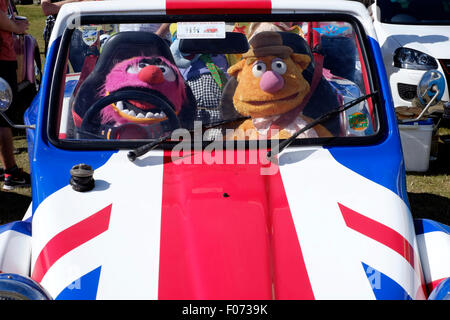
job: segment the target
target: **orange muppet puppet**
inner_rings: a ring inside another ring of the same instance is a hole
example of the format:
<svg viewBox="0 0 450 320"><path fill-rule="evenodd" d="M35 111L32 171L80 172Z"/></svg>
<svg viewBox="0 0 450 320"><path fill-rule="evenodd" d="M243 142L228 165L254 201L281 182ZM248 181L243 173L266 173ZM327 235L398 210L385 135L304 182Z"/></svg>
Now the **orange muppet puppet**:
<svg viewBox="0 0 450 320"><path fill-rule="evenodd" d="M235 130L233 138L242 138L239 134L245 133L245 137L252 139L270 138L275 139L284 139L289 137L308 123L313 120L301 114L309 99L310 93L310 85L302 75L303 70L310 64L311 60L308 55L294 53L290 47L283 45L281 36L276 32L268 31L258 33L250 40L250 50L243 55L243 59L228 69L228 73L237 78L237 86L233 98L234 107L239 114L250 117L250 119L243 121ZM324 127L319 124L298 136L302 138L329 137L333 135Z"/></svg>

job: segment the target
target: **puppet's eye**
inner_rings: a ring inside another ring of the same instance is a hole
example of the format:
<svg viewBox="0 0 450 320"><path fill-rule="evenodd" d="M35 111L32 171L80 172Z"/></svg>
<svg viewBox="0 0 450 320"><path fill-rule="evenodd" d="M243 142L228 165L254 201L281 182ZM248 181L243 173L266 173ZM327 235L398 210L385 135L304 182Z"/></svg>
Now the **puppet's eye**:
<svg viewBox="0 0 450 320"><path fill-rule="evenodd" d="M142 69L137 65L132 65L128 67L126 71L128 72L126 73L136 74Z"/></svg>
<svg viewBox="0 0 450 320"><path fill-rule="evenodd" d="M139 73L142 69L150 65L149 63L141 61L136 65L132 65L127 68L127 73L135 74Z"/></svg>
<svg viewBox="0 0 450 320"><path fill-rule="evenodd" d="M272 70L281 75L285 73L287 71L287 67L285 62L280 59L274 59L271 64Z"/></svg>
<svg viewBox="0 0 450 320"><path fill-rule="evenodd" d="M175 81L176 80L176 76L173 70L169 67L162 65L157 66L159 67L163 74L165 80L171 82Z"/></svg>
<svg viewBox="0 0 450 320"><path fill-rule="evenodd" d="M261 77L264 73L266 70L266 66L264 62L258 61L256 62L255 62L252 68L252 72L255 77Z"/></svg>

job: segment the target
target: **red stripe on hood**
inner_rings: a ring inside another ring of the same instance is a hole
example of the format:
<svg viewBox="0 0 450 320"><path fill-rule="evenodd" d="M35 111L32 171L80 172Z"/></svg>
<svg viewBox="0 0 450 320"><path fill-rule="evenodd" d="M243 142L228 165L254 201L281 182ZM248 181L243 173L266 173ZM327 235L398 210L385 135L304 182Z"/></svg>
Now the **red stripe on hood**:
<svg viewBox="0 0 450 320"><path fill-rule="evenodd" d="M396 231L381 223L367 217L339 203L338 205L344 218L346 225L350 228L376 241L381 243L399 254L414 268L414 249L406 239Z"/></svg>
<svg viewBox="0 0 450 320"><path fill-rule="evenodd" d="M159 278L159 299L314 299L279 171L273 175L261 175L261 169L266 166L259 164L249 164L248 158L257 151L232 151L216 152L216 158L234 157L235 161L245 155L247 164L178 164L171 161L170 151L166 151L164 165ZM189 154L185 159L193 163L195 157ZM196 154L205 156L206 152Z"/></svg>
<svg viewBox="0 0 450 320"><path fill-rule="evenodd" d="M192 0L188 1L184 0L166 0L166 13L169 14L247 14L270 14L272 7L271 0L230 0L226 1L222 0Z"/></svg>
<svg viewBox="0 0 450 320"><path fill-rule="evenodd" d="M44 247L40 253L35 263L32 275L32 279L38 282L41 282L43 278L52 265L64 255L104 232L108 230L112 205L112 203L103 209L79 222L62 231L52 238Z"/></svg>

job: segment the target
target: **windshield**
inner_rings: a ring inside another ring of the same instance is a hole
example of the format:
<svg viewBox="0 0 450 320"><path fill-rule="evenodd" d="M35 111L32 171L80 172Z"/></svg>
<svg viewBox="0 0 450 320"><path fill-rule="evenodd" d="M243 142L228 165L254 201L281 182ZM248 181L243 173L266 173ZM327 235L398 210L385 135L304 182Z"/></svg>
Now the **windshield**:
<svg viewBox="0 0 450 320"><path fill-rule="evenodd" d="M72 33L62 77L63 94L58 97L58 109L51 121L58 141L82 145L108 142L113 147L125 141L157 141L165 137L170 141L181 141L199 129L202 141L225 140L260 140L287 139L322 115L371 92L369 74L354 24L342 21L272 22L237 22L221 21L207 22L171 21L171 23L112 24L84 25L75 29ZM378 115L372 98L368 98L299 134L295 140L316 143L334 138L361 138L375 135L379 129Z"/></svg>
<svg viewBox="0 0 450 320"><path fill-rule="evenodd" d="M428 25L432 24L441 25L446 25L450 24L450 0L378 0L377 4L380 10L380 21L385 23L419 25Z"/></svg>

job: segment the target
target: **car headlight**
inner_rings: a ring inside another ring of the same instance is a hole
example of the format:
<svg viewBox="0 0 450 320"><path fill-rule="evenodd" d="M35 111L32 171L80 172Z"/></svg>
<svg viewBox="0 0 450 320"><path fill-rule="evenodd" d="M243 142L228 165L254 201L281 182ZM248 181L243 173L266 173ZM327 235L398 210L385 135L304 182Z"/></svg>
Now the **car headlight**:
<svg viewBox="0 0 450 320"><path fill-rule="evenodd" d="M3 300L52 300L51 296L36 282L29 278L21 276L17 274L7 273L0 273L0 301Z"/></svg>
<svg viewBox="0 0 450 320"><path fill-rule="evenodd" d="M438 67L437 61L431 56L422 52L412 49L401 47L396 50L394 54L394 66L400 68L412 69L421 70L426 70L437 69Z"/></svg>

